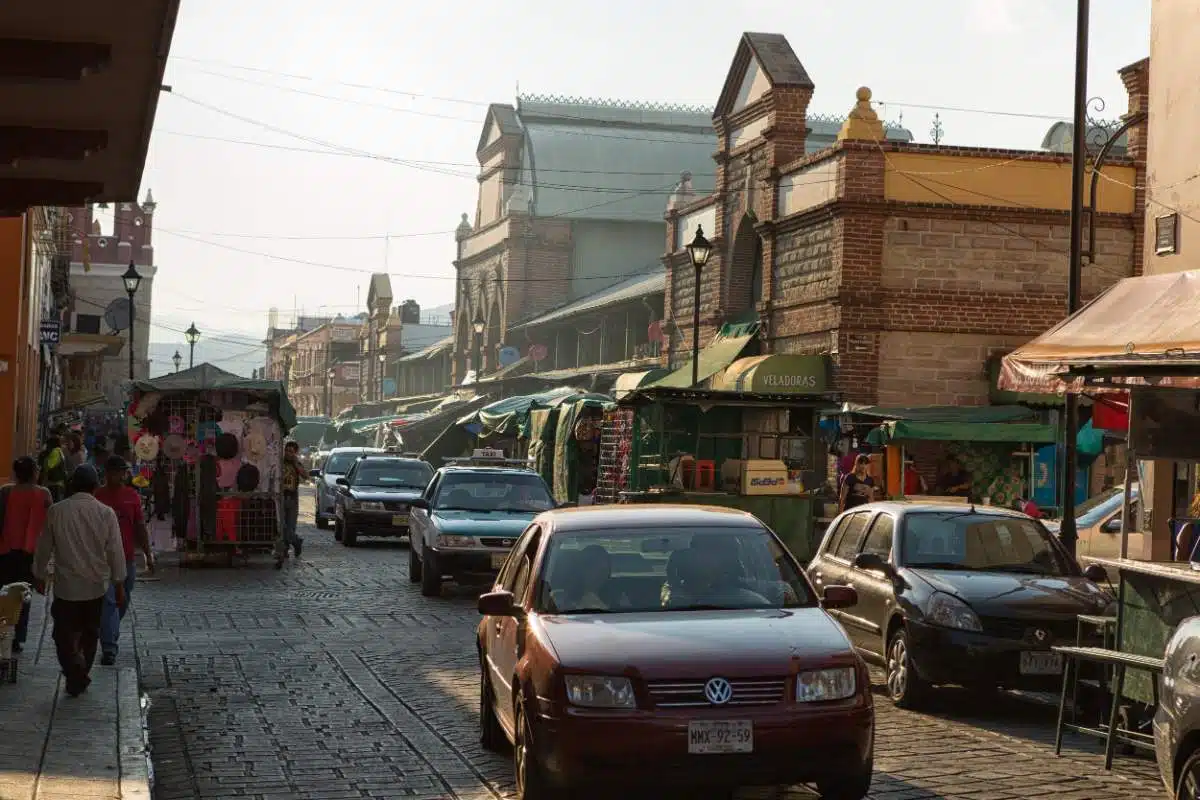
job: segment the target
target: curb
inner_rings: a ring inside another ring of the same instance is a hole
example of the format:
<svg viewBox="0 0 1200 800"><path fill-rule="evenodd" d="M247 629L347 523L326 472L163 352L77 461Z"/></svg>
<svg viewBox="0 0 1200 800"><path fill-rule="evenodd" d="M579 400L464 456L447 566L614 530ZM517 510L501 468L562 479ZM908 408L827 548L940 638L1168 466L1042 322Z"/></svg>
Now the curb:
<svg viewBox="0 0 1200 800"><path fill-rule="evenodd" d="M140 696L137 670L132 667L118 668L117 680L119 783L121 800L151 800L151 767L148 730Z"/></svg>

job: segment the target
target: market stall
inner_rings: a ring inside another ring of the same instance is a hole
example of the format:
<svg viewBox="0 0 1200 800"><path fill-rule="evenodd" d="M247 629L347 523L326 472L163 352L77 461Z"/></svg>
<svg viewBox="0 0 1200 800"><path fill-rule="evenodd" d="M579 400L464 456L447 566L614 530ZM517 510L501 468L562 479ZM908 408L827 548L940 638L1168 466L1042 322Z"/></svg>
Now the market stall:
<svg viewBox="0 0 1200 800"><path fill-rule="evenodd" d="M295 426L296 416L281 382L244 379L206 363L156 380L134 382L126 410L126 427L135 457L135 485L147 485L157 481L168 486L172 532L177 549L201 557L217 553L232 563L235 557L259 553L274 553L281 560L281 487L285 435Z"/></svg>

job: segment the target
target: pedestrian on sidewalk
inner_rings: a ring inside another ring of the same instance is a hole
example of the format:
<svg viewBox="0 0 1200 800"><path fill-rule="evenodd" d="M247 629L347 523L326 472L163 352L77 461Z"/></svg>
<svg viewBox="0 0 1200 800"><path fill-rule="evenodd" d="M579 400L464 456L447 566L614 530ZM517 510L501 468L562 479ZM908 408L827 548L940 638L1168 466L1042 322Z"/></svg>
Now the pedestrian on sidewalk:
<svg viewBox="0 0 1200 800"><path fill-rule="evenodd" d="M84 447L82 436L77 432L69 432L65 438L64 443L64 460L66 471L68 475L72 474L77 467L87 462L87 453Z"/></svg>
<svg viewBox="0 0 1200 800"><path fill-rule="evenodd" d="M124 604L118 604L115 587L110 587L105 597L100 629L101 664L108 666L116 663L121 622L129 608L136 579L135 549L140 549L144 555L147 572L154 573L155 561L144 516L141 497L137 490L124 483L130 466L120 456L111 456L105 466L104 484L95 490L94 497L116 513L120 529L126 572L124 583Z"/></svg>
<svg viewBox="0 0 1200 800"><path fill-rule="evenodd" d="M47 437L39 459L39 467L41 483L49 490L55 503L64 498L67 479L69 474L66 469L65 458L59 439L55 434Z"/></svg>
<svg viewBox="0 0 1200 800"><path fill-rule="evenodd" d="M288 547L291 546L296 557L300 557L303 543L297 532L299 504L298 490L300 481L309 479L309 474L299 459L299 445L294 441L290 441L285 444L282 479L283 533L283 558L287 556Z"/></svg>
<svg viewBox="0 0 1200 800"><path fill-rule="evenodd" d="M38 470L37 463L32 457L24 456L15 460L12 467L15 483L0 487L0 586L15 582L36 583L32 569L37 543L43 532L47 513L52 503L50 492L37 484ZM31 603L24 602L15 630L13 651L20 652L26 642Z"/></svg>
<svg viewBox="0 0 1200 800"><path fill-rule="evenodd" d="M54 624L53 637L67 693L74 698L87 690L97 648L105 596L112 585L118 607L126 602L124 585L126 566L119 523L115 512L92 495L99 485L98 473L89 465L78 467L71 477L72 496L53 505L48 512L45 530L38 542L33 569L39 592L46 593L49 563L53 557L55 566L51 614Z"/></svg>

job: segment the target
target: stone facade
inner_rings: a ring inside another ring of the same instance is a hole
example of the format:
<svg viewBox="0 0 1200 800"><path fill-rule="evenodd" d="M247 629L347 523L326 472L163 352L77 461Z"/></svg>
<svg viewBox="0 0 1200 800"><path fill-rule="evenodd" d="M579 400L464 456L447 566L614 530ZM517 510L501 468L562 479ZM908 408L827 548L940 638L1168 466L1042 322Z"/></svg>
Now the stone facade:
<svg viewBox="0 0 1200 800"><path fill-rule="evenodd" d="M746 33L740 43L717 108L717 192L668 211L667 313L678 331L670 340L671 363L686 362L691 348L693 272L683 248L703 216L714 251L702 277L700 342L708 341L721 323L758 316L764 352L828 354L833 358L835 387L849 401L894 405L981 404L988 402L987 359L1028 341L1065 317L1069 210L1069 158L1057 153L935 146L889 141L863 87L833 147L805 155L805 117L814 86L782 36ZM1143 195L1129 185L1143 169L1142 148L1130 147L1130 158L1110 158L1102 183L1092 257L1082 270L1083 302L1141 268ZM753 62L772 79L756 98L739 91Z"/></svg>

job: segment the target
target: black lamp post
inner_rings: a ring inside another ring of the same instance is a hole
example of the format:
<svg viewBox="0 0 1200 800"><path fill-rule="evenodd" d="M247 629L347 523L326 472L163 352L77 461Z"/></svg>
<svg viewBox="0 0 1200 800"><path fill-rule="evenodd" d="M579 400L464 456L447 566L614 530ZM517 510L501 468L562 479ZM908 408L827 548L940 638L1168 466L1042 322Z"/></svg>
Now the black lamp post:
<svg viewBox="0 0 1200 800"><path fill-rule="evenodd" d="M700 322L701 274L711 254L712 247L709 241L704 237L701 226L698 226L694 240L686 246L691 263L694 269L694 297L693 320L692 365L692 386L695 387L698 383L699 332Z"/></svg>
<svg viewBox="0 0 1200 800"><path fill-rule="evenodd" d="M194 349L197 342L200 337L200 331L195 327L194 320L185 332L185 338L189 346L189 370L194 366Z"/></svg>
<svg viewBox="0 0 1200 800"><path fill-rule="evenodd" d="M131 381L135 379L134 332L136 314L135 309L135 295L139 288L142 277L137 271L134 262L130 261L128 268L122 276L123 283L128 296L129 304L129 377Z"/></svg>
<svg viewBox="0 0 1200 800"><path fill-rule="evenodd" d="M486 327L486 321L480 313L474 320L473 325L473 329L476 339L474 350L474 355L476 378L478 381L482 367L482 337Z"/></svg>
<svg viewBox="0 0 1200 800"><path fill-rule="evenodd" d="M180 370L182 359L182 357L178 350L176 350L172 358L176 373Z"/></svg>

